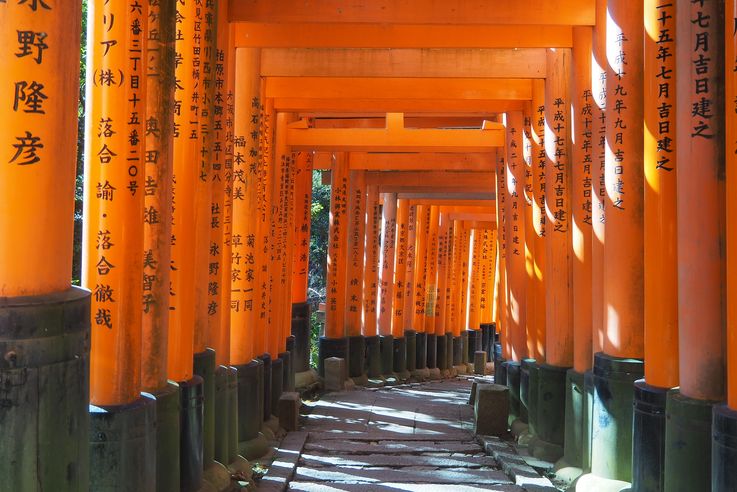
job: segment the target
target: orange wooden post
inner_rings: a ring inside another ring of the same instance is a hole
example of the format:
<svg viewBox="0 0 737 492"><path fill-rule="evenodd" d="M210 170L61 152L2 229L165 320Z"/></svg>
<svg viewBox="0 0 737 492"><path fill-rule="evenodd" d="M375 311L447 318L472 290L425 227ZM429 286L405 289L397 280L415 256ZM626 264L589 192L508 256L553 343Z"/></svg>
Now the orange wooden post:
<svg viewBox="0 0 737 492"><path fill-rule="evenodd" d="M532 177L531 175L533 204L531 218L533 233L531 246L534 253L534 292L533 296L535 313L533 320L536 343L534 347L534 357L538 364L545 362L546 316L545 272L546 252L545 239L547 222L545 205L546 189L546 180L545 169L547 160L544 142L545 130L545 82L541 80L533 80L532 92L530 132Z"/></svg>
<svg viewBox="0 0 737 492"><path fill-rule="evenodd" d="M460 322L458 321L460 309L460 287L461 282L460 259L460 238L461 234L459 221L453 220L449 220L448 226L450 230L450 254L449 277L448 281L449 299L446 311L446 331L452 336L452 353L451 362L453 367L461 365L462 360L462 352L463 348L462 343Z"/></svg>
<svg viewBox="0 0 737 492"><path fill-rule="evenodd" d="M397 199L397 208L396 244L395 255L394 278L394 297L392 309L393 313L392 326L392 334L395 338L404 337L405 300L408 251L409 217L410 205L408 199Z"/></svg>
<svg viewBox="0 0 737 492"><path fill-rule="evenodd" d="M502 357L505 361L511 358L511 341L509 335L507 300L507 218L507 199L508 195L507 186L507 173L503 150L497 150L495 158L496 179L495 183L496 191L496 213L498 232L499 254L499 280L497 300L498 310L498 316L497 329L499 333L502 350Z"/></svg>
<svg viewBox="0 0 737 492"><path fill-rule="evenodd" d="M438 240L439 218L439 206L435 205L431 205L427 232L426 255L425 294L424 318L423 322L427 340L427 362L428 368L435 371L437 376L437 335L435 331L435 308L437 301Z"/></svg>
<svg viewBox="0 0 737 492"><path fill-rule="evenodd" d="M325 334L320 340L319 371L324 377L324 359L330 357L339 357L347 359L347 341L345 337L345 318L346 266L346 256L348 213L348 189L349 168L347 156L342 152L335 155L331 170L331 207L328 251L327 274L327 305Z"/></svg>
<svg viewBox="0 0 737 492"><path fill-rule="evenodd" d="M725 485L712 480L710 423L714 424L715 436L724 428L719 413L713 418L713 405L725 398L725 329L726 325L725 270L725 160L724 119L720 111L725 107L725 82L724 33L734 31L734 16L723 23L724 4L720 2L677 2L675 59L677 68L677 82L670 87L675 88L678 104L670 118L676 121L677 177L677 214L679 389L668 393L665 450L665 489L676 491L711 487L714 491ZM734 475L734 465L730 463L728 474ZM733 99L727 114L733 115ZM730 58L728 66L733 67L735 60ZM734 476L728 488L734 488Z"/></svg>
<svg viewBox="0 0 737 492"><path fill-rule="evenodd" d="M407 337L407 366L408 370L412 371L416 369L416 331L413 324L414 316L414 294L416 235L417 225L417 206L411 204L408 211L407 226L407 249L405 271L405 284L403 298L403 318L404 336ZM414 352L411 350L414 346Z"/></svg>
<svg viewBox="0 0 737 492"><path fill-rule="evenodd" d="M507 263L509 300L508 307L510 313L509 324L509 335L511 342L510 360L519 361L527 356L526 331L526 289L527 283L526 278L524 193L526 176L522 145L523 123L523 117L521 112L515 111L505 114L506 138L506 189L508 202L505 211L505 219L507 231Z"/></svg>
<svg viewBox="0 0 737 492"><path fill-rule="evenodd" d="M381 208L377 185L367 185L365 239L365 255L363 281L363 308L364 316L362 328L362 333L365 337L368 362L368 369L367 374L369 378L378 378L381 373L381 361L380 342L378 330L377 311L377 306L381 229Z"/></svg>
<svg viewBox="0 0 737 492"><path fill-rule="evenodd" d="M3 386L2 422L4 441L0 451L0 477L6 490L87 490L89 486L89 363L90 295L88 291L71 286L75 174L76 162L80 17L81 3L46 2L5 2L0 5L0 88L4 101L0 130L0 277L0 349L5 357L0 373ZM93 323L92 330L107 331L107 327Z"/></svg>
<svg viewBox="0 0 737 492"><path fill-rule="evenodd" d="M449 277L450 271L450 247L452 239L452 232L448 215L441 210L439 214L438 239L437 284L437 300L434 308L437 360L437 366L443 375L452 365L452 352L453 348L452 331L448 331L448 325L446 321L446 313L449 307L450 287Z"/></svg>
<svg viewBox="0 0 737 492"><path fill-rule="evenodd" d="M397 218L397 198L395 193L383 193L381 246L379 294L378 321L379 333L381 337L380 341L382 374L387 375L393 373L393 353L392 318L392 311L394 284L394 272Z"/></svg>
<svg viewBox="0 0 737 492"><path fill-rule="evenodd" d="M457 320L459 327L459 333L462 339L462 364L469 363L468 352L469 343L468 338L468 317L469 287L471 271L470 254L471 240L470 227L463 221L458 221L460 229L460 246L459 250L460 264L460 273L461 277L459 283L459 311Z"/></svg>
<svg viewBox="0 0 737 492"><path fill-rule="evenodd" d="M345 323L348 340L349 358L349 377L364 379L365 340L362 334L363 306L363 282L364 260L366 213L366 175L364 170L350 171L349 182L348 209L347 277Z"/></svg>
<svg viewBox="0 0 737 492"><path fill-rule="evenodd" d="M475 352L481 348L480 317L479 307L480 297L481 275L481 249L482 245L481 230L472 226L469 231L470 237L470 246L468 293L467 334L469 338L468 352L469 362L473 363Z"/></svg>
<svg viewBox="0 0 737 492"><path fill-rule="evenodd" d="M519 211L524 215L525 258L526 286L525 290L526 296L526 321L525 328L528 359L527 364L532 364L545 341L537 338L537 309L538 299L536 291L538 278L535 269L535 236L534 209L536 205L534 193L533 171L536 163L533 157L532 114L531 104L525 106L523 129L521 137L525 176L523 210Z"/></svg>
<svg viewBox="0 0 737 492"><path fill-rule="evenodd" d="M142 54L145 48L147 10L139 5L134 9L129 1L111 5L96 1L88 11L88 58L85 139L85 207L84 212L82 285L93 291L91 313L94 321L91 339L90 395L91 437L105 429L120 426L120 439L115 443L92 441L90 487L95 489L111 480L134 489L147 489L155 484L155 467L142 465L155 460L154 399L141 396L142 306L143 251L145 147L146 81ZM151 439L134 451L130 442L134 437L125 430L133 419L140 419L145 432L150 432ZM98 470L108 470L113 462L119 467L120 474L103 474ZM142 26L134 32L129 31L132 24ZM43 45L52 41L43 33ZM129 468L118 463L131 463L136 463Z"/></svg>
<svg viewBox="0 0 737 492"><path fill-rule="evenodd" d="M415 237L413 285L413 308L412 327L415 331L416 347L415 365L416 369L423 369L427 367L427 335L425 331L424 316L426 293L426 260L428 232L430 216L430 205L416 205Z"/></svg>
<svg viewBox="0 0 737 492"><path fill-rule="evenodd" d="M714 487L727 490L735 487L735 475L731 464L735 462L735 453L733 449L723 445L725 435L733 438L737 404L737 313L737 302L735 302L735 283L737 279L737 263L735 263L736 232L735 225L735 202L725 197L726 207L726 342L726 374L727 378L726 397L726 404L715 407L713 415L713 448L721 451L712 457L714 473L712 477L712 483ZM734 190L737 185L735 170L735 162L737 155L736 107L737 87L737 31L725 28L725 108L726 174L726 190ZM737 5L732 1L725 3L725 19L727 23L737 18ZM730 191L728 198L734 194Z"/></svg>

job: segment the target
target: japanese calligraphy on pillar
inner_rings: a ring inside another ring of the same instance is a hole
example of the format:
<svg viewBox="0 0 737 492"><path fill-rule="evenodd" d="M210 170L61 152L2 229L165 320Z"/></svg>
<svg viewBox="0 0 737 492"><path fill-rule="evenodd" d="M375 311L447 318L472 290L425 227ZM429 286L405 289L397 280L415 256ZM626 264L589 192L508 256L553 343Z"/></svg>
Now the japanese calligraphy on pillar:
<svg viewBox="0 0 737 492"><path fill-rule="evenodd" d="M403 325L407 329L412 329L412 323L414 316L414 306L413 308L414 296L415 264L417 213L417 206L413 205L409 207L407 226L407 241L406 268L403 307L404 318Z"/></svg>
<svg viewBox="0 0 737 492"><path fill-rule="evenodd" d="M397 212L397 223L394 272L394 292L392 329L395 336L400 336L403 331L404 323L404 299L406 288L406 280L408 248L409 210L410 208L408 199L398 199Z"/></svg>
<svg viewBox="0 0 737 492"><path fill-rule="evenodd" d="M295 181L295 220L294 229L296 250L293 256L292 291L292 303L307 302L310 233L313 163L312 152L300 152L296 158Z"/></svg>
<svg viewBox="0 0 737 492"><path fill-rule="evenodd" d="M258 287L256 291L258 296L258 319L264 322L268 325L270 317L270 284L269 267L270 245L270 219L272 194L270 181L273 151L273 120L274 116L273 103L271 99L261 102L255 98L252 102L252 107L260 109L259 125L258 130L254 130L249 134L250 138L255 138L258 142L257 160L258 164L257 179L257 233L254 239L255 248L259 248L257 256ZM234 201L236 198L234 187ZM258 330L257 337L261 336Z"/></svg>
<svg viewBox="0 0 737 492"><path fill-rule="evenodd" d="M375 336L377 332L377 305L378 283L378 273L380 253L381 206L379 202L378 185L367 185L367 191L365 241L365 254L363 291L364 307L364 320L362 332L366 336Z"/></svg>
<svg viewBox="0 0 737 492"><path fill-rule="evenodd" d="M533 151L531 157L533 160L533 180L532 187L535 203L533 210L533 216L535 231L539 238L545 237L546 231L546 214L545 210L546 206L546 175L545 170L547 161L544 136L545 132L545 108L544 104L535 105L533 120L535 124L531 126L532 132Z"/></svg>
<svg viewBox="0 0 737 492"><path fill-rule="evenodd" d="M579 114L574 118L579 125L575 125L578 134L575 140L577 148L575 150L576 158L574 173L577 179L576 186L576 210L575 215L581 217L581 223L587 226L592 226L592 168L593 158L592 127L593 123L592 114L592 95L589 87L579 89L579 101L575 108Z"/></svg>
<svg viewBox="0 0 737 492"><path fill-rule="evenodd" d="M357 170L350 172L350 195L349 206L350 220L348 232L348 277L346 316L346 328L350 336L356 336L361 334L363 298L362 294L363 284L363 271L364 263L366 196L365 171Z"/></svg>
<svg viewBox="0 0 737 492"><path fill-rule="evenodd" d="M326 336L336 338L345 336L344 323L344 317L346 278L346 262L347 230L349 218L348 213L349 174L347 158L346 154L340 154L335 157L332 167L331 178L331 207L328 250Z"/></svg>
<svg viewBox="0 0 737 492"><path fill-rule="evenodd" d="M424 310L425 320L425 328L428 333L434 333L435 312L435 308L437 301L437 277L438 255L438 248L439 206L433 204L430 208L430 213L427 225L427 235L428 237L425 269L426 273L425 288L426 289Z"/></svg>
<svg viewBox="0 0 737 492"><path fill-rule="evenodd" d="M381 268L380 273L379 310L378 314L379 320L379 328L382 335L391 335L393 290L394 288L393 279L395 256L396 229L397 223L397 201L395 193L385 193L383 196L382 219L382 232L381 255L380 262Z"/></svg>

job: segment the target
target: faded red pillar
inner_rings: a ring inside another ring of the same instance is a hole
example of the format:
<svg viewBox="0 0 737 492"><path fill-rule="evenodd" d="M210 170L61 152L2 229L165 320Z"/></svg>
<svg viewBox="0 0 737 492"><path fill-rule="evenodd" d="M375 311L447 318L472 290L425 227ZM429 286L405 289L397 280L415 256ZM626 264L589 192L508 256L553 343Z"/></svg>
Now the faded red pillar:
<svg viewBox="0 0 737 492"><path fill-rule="evenodd" d="M380 340L378 331L377 312L377 304L381 230L381 206L379 200L378 185L367 185L364 268L363 272L363 288L364 318L362 328L362 333L365 337L368 362L368 377L375 378L381 375L381 363Z"/></svg>
<svg viewBox="0 0 737 492"><path fill-rule="evenodd" d="M545 362L546 315L545 270L546 248L545 244L546 226L547 221L545 208L546 186L545 166L547 161L544 142L545 132L545 80L535 79L532 83L531 119L530 124L531 163L532 173L531 180L532 208L531 223L534 233L531 243L534 254L533 258L534 280L534 303L535 315L533 319L535 337L536 341L534 356L538 364Z"/></svg>
<svg viewBox="0 0 737 492"><path fill-rule="evenodd" d="M394 348L394 371L401 374L405 377L409 377L407 370L407 341L405 337L404 320L404 296L406 289L407 255L410 202L406 199L397 199L397 208L394 268L394 285L392 311L392 332Z"/></svg>
<svg viewBox="0 0 737 492"><path fill-rule="evenodd" d="M392 318L393 291L395 287L393 282L394 278L395 251L397 215L397 193L383 193L381 240L380 270L378 320L380 338L382 374L389 375L393 373L393 353Z"/></svg>
<svg viewBox="0 0 737 492"><path fill-rule="evenodd" d="M417 205L416 220L414 260L413 297L413 310L412 327L416 333L416 369L422 369L427 367L427 335L425 331L424 316L426 296L427 250L430 209L430 205Z"/></svg>
<svg viewBox="0 0 737 492"><path fill-rule="evenodd" d="M712 415L714 405L726 397L725 373L726 281L725 246L725 114L721 111L725 106L724 82L725 78L724 38L725 30L734 32L734 17L723 23L724 1L691 2L679 1L676 5L676 77L675 85L677 105L673 114L677 122L675 147L677 151L677 212L679 388L668 393L666 406L665 489L675 491L694 490L711 486L713 491L721 488L712 479L712 431L708 428L712 422L717 435L722 428L720 414ZM733 115L732 99L727 114ZM735 59L727 61L733 68ZM729 473L735 474L732 464Z"/></svg>
<svg viewBox="0 0 737 492"><path fill-rule="evenodd" d="M366 175L364 170L351 170L349 180L348 231L346 307L345 320L349 352L349 377L361 380L364 379L365 339L362 334L363 300L362 294L364 261L366 198Z"/></svg>
<svg viewBox="0 0 737 492"><path fill-rule="evenodd" d="M536 206L534 191L533 172L536 164L533 154L532 115L531 105L527 105L523 113L522 144L522 153L524 165L524 171L523 204L521 212L524 216L525 249L526 295L526 313L525 317L526 321L525 327L527 352L528 359L535 359L541 351L545 340L538 339L537 326L538 322L537 317L538 302L537 289L538 278L535 269L535 240L536 236L534 210ZM533 360L529 360L525 364L532 364ZM544 296L541 302L544 303Z"/></svg>

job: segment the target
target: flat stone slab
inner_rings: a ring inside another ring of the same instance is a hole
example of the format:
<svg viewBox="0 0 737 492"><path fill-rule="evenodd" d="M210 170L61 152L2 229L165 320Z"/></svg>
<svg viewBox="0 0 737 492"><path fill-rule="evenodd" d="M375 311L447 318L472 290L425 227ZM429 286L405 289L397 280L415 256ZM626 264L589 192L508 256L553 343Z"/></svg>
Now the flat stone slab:
<svg viewBox="0 0 737 492"><path fill-rule="evenodd" d="M380 454L349 456L343 456L331 454L324 454L304 453L300 460L300 465L313 467L348 466L359 467L363 466L370 467L409 467L420 466L444 468L457 467L477 468L482 467L497 467L496 461L492 457L484 455L453 454L439 455L400 455Z"/></svg>
<svg viewBox="0 0 737 492"><path fill-rule="evenodd" d="M385 467L355 467L318 468L298 467L294 476L294 481L337 482L358 483L362 482L383 483L401 482L420 483L443 483L456 484L460 483L473 484L509 484L510 480L505 473L499 470L489 468L483 469L419 467L406 467L397 469Z"/></svg>
<svg viewBox="0 0 737 492"><path fill-rule="evenodd" d="M305 446L305 451L318 451L338 453L367 454L383 453L400 454L405 453L412 454L432 452L450 452L473 453L478 452L479 448L478 444L474 442L467 442L445 441L437 442L391 441L366 442L344 441L340 441L328 440L330 441L312 442L308 442Z"/></svg>
<svg viewBox="0 0 737 492"><path fill-rule="evenodd" d="M463 431L455 433L448 433L438 432L427 429L416 429L408 428L409 432L406 433L382 430L369 430L365 432L351 431L334 431L310 432L310 441L315 442L325 440L377 441L382 440L424 441L470 441L474 439L471 433Z"/></svg>
<svg viewBox="0 0 737 492"><path fill-rule="evenodd" d="M422 492L453 491L451 492L479 492L479 490L484 490L494 492L528 492L524 488L514 485L485 485L482 487L471 485L453 485L437 483L402 483L398 482L385 485L374 483L361 483L317 482L319 483L295 481L290 483L290 490L309 492L320 492L340 490L340 491L393 492L401 491Z"/></svg>

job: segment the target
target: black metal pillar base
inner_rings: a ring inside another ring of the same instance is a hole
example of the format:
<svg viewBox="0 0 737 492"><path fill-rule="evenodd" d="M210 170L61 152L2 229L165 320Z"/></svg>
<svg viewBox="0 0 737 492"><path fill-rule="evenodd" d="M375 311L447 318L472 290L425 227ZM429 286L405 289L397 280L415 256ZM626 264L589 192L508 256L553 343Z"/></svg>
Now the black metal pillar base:
<svg viewBox="0 0 737 492"><path fill-rule="evenodd" d="M528 358L522 360L520 366L520 412L522 421L529 424L530 385L530 367L536 363L536 359Z"/></svg>
<svg viewBox="0 0 737 492"><path fill-rule="evenodd" d="M237 422L238 428L237 437L239 443L257 438L264 420L264 360L260 358L253 360L247 364L235 366L237 373Z"/></svg>
<svg viewBox="0 0 737 492"><path fill-rule="evenodd" d="M406 338L404 337L395 337L393 341L393 371L398 374L406 375L407 371L407 366L406 361L407 357Z"/></svg>
<svg viewBox="0 0 737 492"><path fill-rule="evenodd" d="M449 371L453 366L454 337L451 332L444 334L446 341L445 340L446 350L446 367Z"/></svg>
<svg viewBox="0 0 737 492"><path fill-rule="evenodd" d="M279 353L278 357L282 364L282 392L293 391L293 385L291 391L290 388L291 359L291 353L287 351Z"/></svg>
<svg viewBox="0 0 737 492"><path fill-rule="evenodd" d="M487 361L489 360L489 356L491 347L490 340L492 325L491 323L483 323L480 325L481 339L481 349L487 353Z"/></svg>
<svg viewBox="0 0 737 492"><path fill-rule="evenodd" d="M430 334L426 334L427 340L427 366L429 369L433 369L437 368L437 336L434 334Z"/></svg>
<svg viewBox="0 0 737 492"><path fill-rule="evenodd" d="M229 368L224 366L218 366L215 371L215 425L214 460L220 463L225 464L229 463L229 447L230 443L229 426L229 413L228 376Z"/></svg>
<svg viewBox="0 0 737 492"><path fill-rule="evenodd" d="M537 432L539 389L539 363L535 362L527 364L528 380L527 399L528 421L528 430L531 435L536 436Z"/></svg>
<svg viewBox="0 0 737 492"><path fill-rule="evenodd" d="M566 378L565 411L564 459L566 464L571 467L582 468L583 431L584 391L584 377L583 373L578 372L571 368L567 371Z"/></svg>
<svg viewBox="0 0 737 492"><path fill-rule="evenodd" d="M712 444L711 453L712 457L711 480L711 491L737 491L737 412L726 405L717 405L713 407L712 422Z"/></svg>
<svg viewBox="0 0 737 492"><path fill-rule="evenodd" d="M180 441L180 483L181 491L194 492L199 490L203 481L203 438L204 416L204 380L199 376L195 375L191 380L179 383L181 400ZM98 490L93 486L91 490ZM129 490L138 490L134 488Z"/></svg>
<svg viewBox="0 0 737 492"><path fill-rule="evenodd" d="M348 370L348 376L351 378L359 378L365 374L365 358L366 350L365 337L361 335L348 337L348 348L349 354L348 359L349 363Z"/></svg>
<svg viewBox="0 0 737 492"><path fill-rule="evenodd" d="M493 344L492 351L493 349L492 355L492 359L496 367L497 361L498 359L502 359L502 348L500 343L496 342Z"/></svg>
<svg viewBox="0 0 737 492"><path fill-rule="evenodd" d="M566 375L569 368L549 365L550 364L538 364L537 422L536 429L538 438L535 442L533 455L539 458L554 462L560 459L564 453L565 434L566 386Z"/></svg>
<svg viewBox="0 0 737 492"><path fill-rule="evenodd" d="M474 359L476 351L480 350L481 342L481 332L478 330L471 329L466 331L467 337L467 362L472 362Z"/></svg>
<svg viewBox="0 0 737 492"><path fill-rule="evenodd" d="M469 331L465 330L461 332L461 356L462 354L461 364L468 364L470 359L469 358Z"/></svg>
<svg viewBox="0 0 737 492"><path fill-rule="evenodd" d="M437 366L441 371L445 371L448 369L447 350L447 338L444 334L436 336L436 346L437 362Z"/></svg>
<svg viewBox="0 0 737 492"><path fill-rule="evenodd" d="M289 360L288 371L285 371L285 391L289 391L291 392L295 391L295 376L296 372L295 367L295 360L294 355L296 351L296 339L293 335L286 338L286 350L289 354Z"/></svg>
<svg viewBox="0 0 737 492"><path fill-rule="evenodd" d="M90 291L72 287L65 291L47 295L0 298L0 353L5 357L0 359L0 426L3 442L0 446L0 489L13 490L87 490L89 486L89 439L90 435L89 378ZM0 241L12 241L20 238L4 238Z"/></svg>
<svg viewBox="0 0 737 492"><path fill-rule="evenodd" d="M162 492L180 489L180 404L180 393L179 386L173 383L169 383L165 386L152 394L156 400L156 490Z"/></svg>
<svg viewBox="0 0 737 492"><path fill-rule="evenodd" d="M427 334L423 332L416 332L416 364L415 369L419 370L427 368Z"/></svg>
<svg viewBox="0 0 737 492"><path fill-rule="evenodd" d="M129 490L152 491L156 490L156 399L151 395L142 393L140 398L129 404L117 406L102 406L89 405L90 419L89 450L90 490ZM202 466L201 459L199 463L199 476L201 482ZM38 490L35 486L26 490Z"/></svg>
<svg viewBox="0 0 737 492"><path fill-rule="evenodd" d="M416 344L416 332L413 330L405 330L404 337L406 341L406 369L410 372L414 371L417 367L416 362L417 351Z"/></svg>
<svg viewBox="0 0 737 492"><path fill-rule="evenodd" d="M463 340L461 336L455 337L454 335L453 339L452 356L452 365L455 366L462 364L463 358L462 356L463 352Z"/></svg>
<svg viewBox="0 0 737 492"><path fill-rule="evenodd" d="M238 446L239 442L238 435L238 370L232 366L227 368L227 400L228 410L227 414L228 422L228 451L226 463L230 464L236 461L239 453ZM256 404L255 400L252 404Z"/></svg>
<svg viewBox="0 0 737 492"><path fill-rule="evenodd" d="M712 462L711 458L712 442L712 420L713 408L718 402L693 399L682 395L676 388L667 392L666 403L665 457L665 489L669 492L680 492L710 489L712 481Z"/></svg>
<svg viewBox="0 0 737 492"><path fill-rule="evenodd" d="M380 336L371 336L369 337L365 337L365 342L367 358L367 374L370 379L375 379L380 377L381 373L381 357Z"/></svg>
<svg viewBox="0 0 737 492"><path fill-rule="evenodd" d="M664 491L665 426L666 398L669 389L648 385L643 378L634 382L633 450L632 481L633 491ZM580 378L583 382L583 374Z"/></svg>
<svg viewBox="0 0 737 492"><path fill-rule="evenodd" d="M203 441L203 463L206 468L213 462L214 458L215 436L215 393L216 389L215 380L215 370L216 366L215 351L209 348L202 352L194 354L193 367L194 373L202 378L204 383L203 389L204 393Z"/></svg>
<svg viewBox="0 0 737 492"><path fill-rule="evenodd" d="M507 386L508 379L507 374L507 370L506 359L500 357L495 364L495 383L500 385Z"/></svg>
<svg viewBox="0 0 737 492"><path fill-rule="evenodd" d="M507 386L509 389L509 406L510 410L509 415L509 425L521 416L520 391L520 379L521 363L517 361L506 361L505 363L507 370Z"/></svg>
<svg viewBox="0 0 737 492"><path fill-rule="evenodd" d="M335 357L344 359L347 367L349 363L348 356L348 340L346 337L334 338L323 337L319 338L318 347L318 373L321 377L325 378L324 367L324 360L328 358Z"/></svg>
<svg viewBox="0 0 737 492"><path fill-rule="evenodd" d="M380 338L381 362L381 371L383 376L393 376L394 351L393 340L394 340L392 335L382 335Z"/></svg>
<svg viewBox="0 0 737 492"><path fill-rule="evenodd" d="M634 382L643 376L644 365L641 360L616 358L600 352L594 356L594 400L592 424L591 472L598 477L630 482L632 478L632 435L634 392Z"/></svg>
<svg viewBox="0 0 737 492"><path fill-rule="evenodd" d="M262 402L262 423L268 421L271 417L272 411L271 407L272 397L272 361L271 357L268 353L264 353L257 358L263 363L263 383L262 387L263 391ZM239 405L241 404L239 399Z"/></svg>
<svg viewBox="0 0 737 492"><path fill-rule="evenodd" d="M292 318L300 318L309 320L310 316L310 304L306 302L299 303L292 303Z"/></svg>
<svg viewBox="0 0 737 492"><path fill-rule="evenodd" d="M584 392L583 427L582 460L582 467L585 474L591 472L591 457L593 414L594 392L594 378L593 369L584 372Z"/></svg>
<svg viewBox="0 0 737 492"><path fill-rule="evenodd" d="M293 363L295 368L295 372L302 372L310 370L311 335L310 318L309 315L306 317L293 317L291 321L291 335L294 336Z"/></svg>
<svg viewBox="0 0 737 492"><path fill-rule="evenodd" d="M278 406L278 402L283 392L283 373L284 367L282 358L277 358L271 360L271 411L272 415L276 415Z"/></svg>

